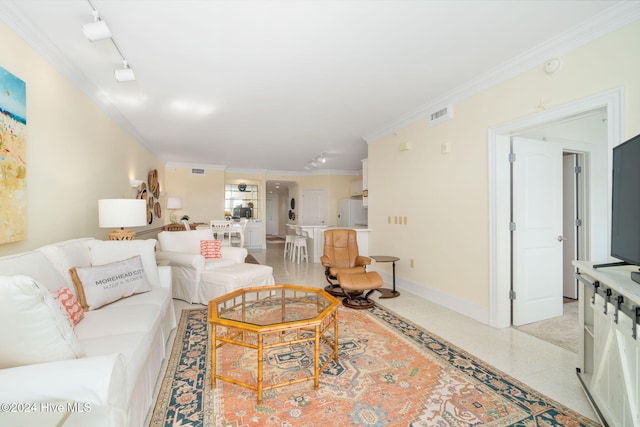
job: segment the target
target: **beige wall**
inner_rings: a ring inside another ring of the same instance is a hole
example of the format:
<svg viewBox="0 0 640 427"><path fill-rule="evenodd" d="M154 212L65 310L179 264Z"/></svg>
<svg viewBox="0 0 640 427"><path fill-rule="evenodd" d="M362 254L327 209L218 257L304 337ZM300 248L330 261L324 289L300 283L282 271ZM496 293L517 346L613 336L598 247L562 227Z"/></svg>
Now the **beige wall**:
<svg viewBox="0 0 640 427"><path fill-rule="evenodd" d="M6 27L0 23L0 50L2 54L1 66L26 82L27 96L27 189L28 205L27 240L0 245L0 255L34 249L48 243L77 237L92 236L104 239L110 230L98 228L97 201L102 198L134 198L137 192L128 185L130 177L146 181L149 170L158 169L161 189L164 183L163 167L149 151L139 144L31 48ZM154 220L154 224L161 224L163 220Z"/></svg>
<svg viewBox="0 0 640 427"><path fill-rule="evenodd" d="M181 167L173 167L169 164L165 169L167 183L166 188L168 197L179 197L182 203L182 207L181 211L189 215L191 222L204 222L208 223L210 219L220 219L224 218L224 170L205 169L205 175L191 175L191 168ZM165 223L170 223L168 215L163 218Z"/></svg>
<svg viewBox="0 0 640 427"><path fill-rule="evenodd" d="M311 175L301 176L296 179L298 183L298 195L297 193L298 206L302 206L302 195L305 190L312 190L325 189L327 192L327 217L328 225L336 225L337 221L338 200L348 198L350 193L350 183L354 180L354 176L350 175ZM297 207L298 214L302 211ZM299 223L298 218L294 222Z"/></svg>
<svg viewBox="0 0 640 427"><path fill-rule="evenodd" d="M535 114L542 99L549 109L621 86L625 92L625 139L640 132L640 23L635 23L562 56L563 67L556 75L548 76L543 72L542 65L511 80L469 98L454 105L454 119L431 128L424 119L369 144L369 224L372 229L369 252L399 256L397 274L403 280L422 288L425 294L434 293L486 308L489 296L488 259L489 239L488 232L488 131L490 127ZM407 225L393 225L395 216L407 216ZM411 151L399 152L398 145L407 141L411 143ZM441 154L442 143L450 143L450 154ZM412 269L409 265L411 258L416 262ZM392 224L386 222L390 215Z"/></svg>
<svg viewBox="0 0 640 427"><path fill-rule="evenodd" d="M264 220L266 209L266 181L284 181L297 183L292 188L290 196L297 199L296 213L300 212L301 195L305 189L326 189L328 198L327 217L330 224L335 224L337 216L337 200L349 197L351 182L362 177L353 175L339 174L315 175L274 175L257 173L231 172L225 172L221 170L207 170L204 176L191 175L191 168L186 166L176 167L169 165L166 167L167 195L181 197L184 212L188 213L191 221L207 222L211 219L220 219L224 217L224 184L238 184L242 182L259 187L260 219Z"/></svg>

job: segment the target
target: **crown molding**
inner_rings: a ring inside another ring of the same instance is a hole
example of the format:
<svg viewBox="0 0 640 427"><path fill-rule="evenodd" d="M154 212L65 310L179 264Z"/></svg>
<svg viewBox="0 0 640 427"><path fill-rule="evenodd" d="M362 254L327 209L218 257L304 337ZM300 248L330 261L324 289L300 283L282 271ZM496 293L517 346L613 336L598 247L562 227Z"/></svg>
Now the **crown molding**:
<svg viewBox="0 0 640 427"><path fill-rule="evenodd" d="M361 175L361 171L341 170L328 170L298 171L271 170L263 169L230 168L226 165L202 164L175 162L167 162L164 167L174 168L216 170L220 170L229 173L236 173L258 175L281 176L296 176L294 177L313 175L350 175L357 176Z"/></svg>
<svg viewBox="0 0 640 427"><path fill-rule="evenodd" d="M543 64L550 58L561 55L632 23L640 20L640 1L626 1L608 9L599 15L579 25L569 29L556 37L531 49L501 65L477 77L441 96L434 99L415 110L404 115L380 128L362 137L368 144L419 121L427 118L431 112L446 105L452 105Z"/></svg>
<svg viewBox="0 0 640 427"><path fill-rule="evenodd" d="M208 164L190 163L176 162L167 162L164 167L175 168L193 169L216 170L220 170L224 171L227 169L227 165Z"/></svg>

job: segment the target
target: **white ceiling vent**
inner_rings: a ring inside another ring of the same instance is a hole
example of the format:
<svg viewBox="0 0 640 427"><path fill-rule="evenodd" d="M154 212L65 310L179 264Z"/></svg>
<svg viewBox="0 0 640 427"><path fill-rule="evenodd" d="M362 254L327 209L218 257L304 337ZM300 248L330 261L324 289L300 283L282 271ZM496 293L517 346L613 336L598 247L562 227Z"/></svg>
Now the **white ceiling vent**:
<svg viewBox="0 0 640 427"><path fill-rule="evenodd" d="M451 119L453 118L453 109L452 105L448 105L448 106L432 112L429 116L429 125L432 126Z"/></svg>
<svg viewBox="0 0 640 427"><path fill-rule="evenodd" d="M199 175L204 176L205 174L205 169L199 168L192 168L191 170L191 174L194 175Z"/></svg>

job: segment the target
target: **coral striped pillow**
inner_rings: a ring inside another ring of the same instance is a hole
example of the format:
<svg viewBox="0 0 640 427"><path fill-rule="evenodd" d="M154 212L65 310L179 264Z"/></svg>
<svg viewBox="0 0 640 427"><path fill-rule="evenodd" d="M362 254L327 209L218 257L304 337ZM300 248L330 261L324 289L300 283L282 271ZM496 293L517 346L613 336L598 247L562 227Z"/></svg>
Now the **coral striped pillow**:
<svg viewBox="0 0 640 427"><path fill-rule="evenodd" d="M71 291L67 287L63 287L58 290L55 296L55 298L62 306L65 310L68 319L71 326L74 327L78 322L84 318L84 312L80 304L76 299Z"/></svg>
<svg viewBox="0 0 640 427"><path fill-rule="evenodd" d="M201 255L205 258L222 258L221 247L221 240L200 240L200 249Z"/></svg>

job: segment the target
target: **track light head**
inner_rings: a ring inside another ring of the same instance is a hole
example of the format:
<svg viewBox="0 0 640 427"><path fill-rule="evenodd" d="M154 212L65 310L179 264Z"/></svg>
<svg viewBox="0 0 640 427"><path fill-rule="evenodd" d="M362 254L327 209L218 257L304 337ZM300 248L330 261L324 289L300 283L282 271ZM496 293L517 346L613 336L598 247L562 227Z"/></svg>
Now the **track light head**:
<svg viewBox="0 0 640 427"><path fill-rule="evenodd" d="M133 71L129 66L126 60L123 60L123 69L115 69L114 72L115 79L119 82L126 82L135 80L135 75Z"/></svg>
<svg viewBox="0 0 640 427"><path fill-rule="evenodd" d="M98 18L94 22L82 25L82 30L85 36L88 40L92 42L101 40L113 37L112 36L111 32L106 23Z"/></svg>

